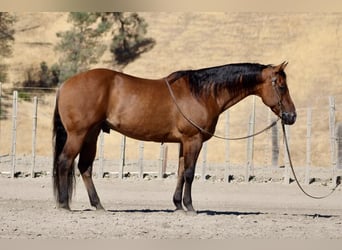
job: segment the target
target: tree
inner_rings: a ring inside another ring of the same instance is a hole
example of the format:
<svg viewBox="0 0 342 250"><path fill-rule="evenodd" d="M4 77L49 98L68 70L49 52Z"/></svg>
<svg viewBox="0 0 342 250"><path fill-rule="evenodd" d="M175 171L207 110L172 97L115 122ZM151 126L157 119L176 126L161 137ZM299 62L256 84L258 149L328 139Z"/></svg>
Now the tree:
<svg viewBox="0 0 342 250"><path fill-rule="evenodd" d="M73 27L67 31L57 33L57 37L61 39L55 48L57 51L61 52L61 56L58 67L60 71L59 79L63 81L71 76L75 74L89 69L92 64L96 64L105 51L106 46L102 40L102 38L107 32L111 30L113 38L110 46L110 50L113 55L113 65L121 69L140 56L140 54L149 50L154 46L155 42L152 38L144 38L147 31L147 24L143 18L136 13L109 12L105 13L85 12L71 12L68 17L68 21L73 23Z"/></svg>
<svg viewBox="0 0 342 250"><path fill-rule="evenodd" d="M14 40L14 35L15 31L13 27L14 24L16 20L15 16L7 12L0 12L0 81L6 81L7 74L6 73L7 67L4 62L3 59L11 56L12 54L12 47Z"/></svg>
<svg viewBox="0 0 342 250"><path fill-rule="evenodd" d="M45 61L41 62L39 69L38 67L32 66L27 69L26 70L26 75L25 79L22 83L22 86L25 87L48 88L49 88L53 87L57 85L59 81L59 74L60 76L59 68L54 65L50 68L48 67L47 63Z"/></svg>
<svg viewBox="0 0 342 250"><path fill-rule="evenodd" d="M55 49L61 53L61 57L59 61L59 66L60 74L59 79L62 81L79 72L87 70L91 64L95 64L105 51L106 47L101 41L100 39L104 33L108 31L110 27L107 22L98 21L100 15L99 13L77 12L71 12L68 17L68 21L73 23L71 30L57 33L57 37L61 38L60 42L56 45Z"/></svg>
<svg viewBox="0 0 342 250"><path fill-rule="evenodd" d="M153 48L155 44L155 40L151 38L146 38L147 29L148 25L145 20L136 13L130 13L115 12L111 13L107 13L107 15L111 16L113 20L116 24L117 28L113 30L112 34L113 34L112 42L110 48L110 50L113 55L113 62L124 67L128 64L136 59L143 53L148 51Z"/></svg>

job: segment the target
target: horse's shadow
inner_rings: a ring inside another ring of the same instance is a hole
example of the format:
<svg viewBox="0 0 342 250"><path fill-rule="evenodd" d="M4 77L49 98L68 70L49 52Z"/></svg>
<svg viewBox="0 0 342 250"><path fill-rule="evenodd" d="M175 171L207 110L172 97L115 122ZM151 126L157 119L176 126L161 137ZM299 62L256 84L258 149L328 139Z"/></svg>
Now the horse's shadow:
<svg viewBox="0 0 342 250"><path fill-rule="evenodd" d="M251 215L251 216L258 215L267 214L263 212L247 212L229 211L222 211L206 210L202 210L197 212L199 214L205 214L211 216L223 215L232 216L230 215L237 216L242 216L242 215L246 216Z"/></svg>
<svg viewBox="0 0 342 250"><path fill-rule="evenodd" d="M154 214L163 213L168 214L179 213L187 215L187 214L192 215L197 215L220 216L249 216L266 215L270 213L266 212L262 212L254 211L250 212L228 211L204 210L199 210L195 213L183 211L181 212L170 209L108 209L103 212L115 214L122 213L135 214L133 213ZM340 217L339 215L321 214L298 214L296 213L292 214L284 213L280 215L289 216L301 216L313 218L313 219L318 218L323 218L328 219L334 217ZM72 212L89 212L91 211L96 212L96 210L90 209L76 210L72 210Z"/></svg>
<svg viewBox="0 0 342 250"><path fill-rule="evenodd" d="M234 215L232 216L251 215L257 215L266 214L262 212L245 212L229 211L225 211L205 210L199 210L194 213L199 215L202 214L210 216L215 216L224 215L229 216ZM179 213L174 210L168 209L125 209L123 210L107 210L107 212L114 213L145 213L147 214L152 213L150 214L157 213L165 213L169 214L174 213ZM189 212L184 211L184 214L187 214Z"/></svg>

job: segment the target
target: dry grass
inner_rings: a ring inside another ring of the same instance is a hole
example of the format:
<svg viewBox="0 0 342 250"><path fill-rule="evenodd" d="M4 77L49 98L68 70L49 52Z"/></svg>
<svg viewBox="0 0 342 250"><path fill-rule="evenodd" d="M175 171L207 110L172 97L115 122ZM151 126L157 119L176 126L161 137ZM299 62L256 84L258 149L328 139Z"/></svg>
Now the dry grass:
<svg viewBox="0 0 342 250"><path fill-rule="evenodd" d="M342 70L342 14L298 13L292 14L250 13L141 13L149 24L148 35L156 40L156 46L150 51L124 69L126 73L148 78L160 78L175 70L206 67L235 62L258 62L266 64L278 64L285 60L290 61L287 70L289 87L299 114L298 121L291 129L291 143L296 165L305 166L306 107L313 106L313 164L317 166L330 166L328 114L328 96L335 96L337 105L337 117L339 121L342 97L342 91L340 79ZM68 28L67 13L17 13L18 17L16 40L13 57L7 61L10 66L10 83L3 84L6 90L15 82L23 80L27 68L38 65L43 59L50 65L57 61L58 57L52 49L57 40L55 33ZM54 94L40 98L38 129L37 155L51 155L51 120L54 101ZM18 137L17 150L18 154L31 154L32 106L30 102L20 101L19 108ZM231 135L246 135L249 114L252 98L246 100L232 108L230 112L231 128ZM11 119L1 120L0 141L1 139L0 155L10 153L11 131ZM213 139L209 142L208 153L208 162L224 162L225 142ZM105 156L113 158L119 157L120 136L113 133L105 138ZM246 142L232 142L230 146L231 162L243 164L245 160ZM261 165L265 163L265 145L269 142L268 135L262 135L255 140L256 149L255 156L257 164ZM257 100L257 110L256 131L266 126L268 119L268 112L260 100ZM155 159L159 157L159 144L149 143L145 150L145 159ZM129 147L128 157L136 157L138 153L137 141L128 140ZM106 53L97 67L110 67L110 53ZM177 159L177 145L170 147L170 158ZM217 129L218 134L224 134L223 115ZM11 99L2 101L10 105ZM11 109L7 108L7 114L11 116Z"/></svg>

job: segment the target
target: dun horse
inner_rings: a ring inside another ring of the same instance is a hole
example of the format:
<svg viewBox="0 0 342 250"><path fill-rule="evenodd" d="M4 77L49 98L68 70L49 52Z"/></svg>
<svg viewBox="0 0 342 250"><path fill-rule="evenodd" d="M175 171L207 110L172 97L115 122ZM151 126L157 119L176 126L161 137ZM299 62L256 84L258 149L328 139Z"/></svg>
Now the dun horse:
<svg viewBox="0 0 342 250"><path fill-rule="evenodd" d="M287 85L285 72L286 62L277 66L246 63L232 64L196 70L190 70L174 72L165 78L155 80L143 79L106 69L96 69L81 73L67 80L58 90L53 120L54 161L53 170L54 192L58 207L68 209L72 196L74 177L74 159L79 155L78 167L88 193L91 205L98 209L103 209L92 179L92 167L96 152L97 139L101 130L108 132L112 129L132 138L147 141L180 143L178 178L173 200L177 210L183 210L183 204L188 211L195 211L192 204L191 188L194 177L196 162L203 143L212 137L220 114L249 95L257 95L275 114L281 118L283 123L291 125L296 121L295 107L291 99Z"/></svg>

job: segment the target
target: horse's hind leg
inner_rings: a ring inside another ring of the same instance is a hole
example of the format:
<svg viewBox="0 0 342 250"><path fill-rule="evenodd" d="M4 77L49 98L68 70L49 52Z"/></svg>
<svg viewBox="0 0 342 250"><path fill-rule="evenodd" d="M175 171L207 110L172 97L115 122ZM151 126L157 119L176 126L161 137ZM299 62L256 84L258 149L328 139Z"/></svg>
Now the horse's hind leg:
<svg viewBox="0 0 342 250"><path fill-rule="evenodd" d="M57 160L57 165L54 174L55 189L58 204L58 208L62 208L70 210L69 204L71 200L74 187L74 160L79 152L83 139L83 135L79 135L69 134L62 152Z"/></svg>
<svg viewBox="0 0 342 250"><path fill-rule="evenodd" d="M98 210L103 210L103 206L101 204L93 182L92 175L93 162L96 154L97 138L100 130L96 128L96 130L89 134L84 143L83 144L80 154L78 166L79 169L86 188L88 193L89 198L91 205L97 209Z"/></svg>

